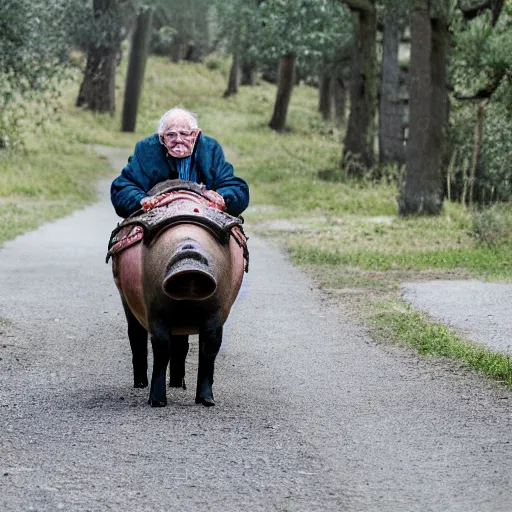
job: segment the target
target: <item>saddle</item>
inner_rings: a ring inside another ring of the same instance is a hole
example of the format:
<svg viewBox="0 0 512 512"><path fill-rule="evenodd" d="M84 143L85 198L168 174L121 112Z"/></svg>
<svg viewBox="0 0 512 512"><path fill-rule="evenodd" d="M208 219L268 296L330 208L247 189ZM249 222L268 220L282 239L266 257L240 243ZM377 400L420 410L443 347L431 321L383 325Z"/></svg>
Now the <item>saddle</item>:
<svg viewBox="0 0 512 512"><path fill-rule="evenodd" d="M182 180L168 180L153 187L147 195L151 198L149 210L139 209L124 220L112 231L109 241L106 262L114 255L141 241L148 245L165 230L175 225L185 223L198 225L209 231L217 240L221 244L227 244L231 235L235 239L239 246L243 248L246 265L245 271L248 271L249 254L247 247L247 238L242 228L243 218L233 216L212 206L211 200L205 193L205 186L193 182Z"/></svg>

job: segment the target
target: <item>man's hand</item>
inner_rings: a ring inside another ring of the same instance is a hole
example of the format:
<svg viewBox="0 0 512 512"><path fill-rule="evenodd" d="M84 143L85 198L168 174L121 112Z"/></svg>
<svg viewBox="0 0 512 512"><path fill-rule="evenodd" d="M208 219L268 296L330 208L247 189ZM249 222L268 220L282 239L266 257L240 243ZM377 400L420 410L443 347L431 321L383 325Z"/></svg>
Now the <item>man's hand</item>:
<svg viewBox="0 0 512 512"><path fill-rule="evenodd" d="M175 191L154 196L141 198L140 204L144 211L150 210L156 207L165 205L172 201L172 198L178 198L179 196ZM220 194L212 190L203 190L204 194L209 201L208 206L223 211L227 210L224 199Z"/></svg>
<svg viewBox="0 0 512 512"><path fill-rule="evenodd" d="M226 205L223 197L217 192L213 190L205 190L204 193L208 199L212 202L208 205L223 211L226 209Z"/></svg>

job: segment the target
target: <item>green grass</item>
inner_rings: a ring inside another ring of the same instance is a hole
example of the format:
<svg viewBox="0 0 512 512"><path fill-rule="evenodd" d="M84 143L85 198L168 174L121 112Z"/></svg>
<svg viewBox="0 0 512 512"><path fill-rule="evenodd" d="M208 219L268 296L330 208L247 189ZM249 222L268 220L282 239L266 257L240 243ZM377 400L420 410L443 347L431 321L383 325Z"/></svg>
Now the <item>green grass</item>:
<svg viewBox="0 0 512 512"><path fill-rule="evenodd" d="M28 141L25 149L18 153L0 154L0 243L39 226L43 222L64 216L72 211L93 201L96 196L96 182L98 177L111 172L106 162L99 158L89 147L62 142L57 143L50 139L38 138L38 145L33 141Z"/></svg>
<svg viewBox="0 0 512 512"><path fill-rule="evenodd" d="M320 248L300 245L290 247L291 259L298 264L307 264L342 265L355 266L367 270L385 271L390 270L426 270L431 269L442 270L465 269L480 277L499 279L509 278L512 264L512 247L493 248L481 247L470 250L462 248L416 251L406 251L395 253L365 250L353 251L325 251Z"/></svg>
<svg viewBox="0 0 512 512"><path fill-rule="evenodd" d="M468 342L443 325L432 321L425 316L415 311L408 305L400 300L386 303L380 304L381 311L373 317L373 322L380 330L380 336L391 337L414 348L421 354L427 356L439 356L457 359L463 361L472 368L511 387L512 387L512 358L503 354L499 354L478 344Z"/></svg>
<svg viewBox="0 0 512 512"><path fill-rule="evenodd" d="M472 215L457 205L447 204L444 213L436 218L423 218L403 219L387 216L373 218L361 215L362 211L373 213L369 207L360 209L359 215L350 212L333 214L324 210L313 228L305 218L299 218L298 229L283 234L264 224L262 229L267 235L279 237L294 262L300 265L344 265L355 266L365 270L383 271L388 270L464 270L476 277L488 279L512 280L512 243L508 241L492 245L480 243L472 233L473 225Z"/></svg>

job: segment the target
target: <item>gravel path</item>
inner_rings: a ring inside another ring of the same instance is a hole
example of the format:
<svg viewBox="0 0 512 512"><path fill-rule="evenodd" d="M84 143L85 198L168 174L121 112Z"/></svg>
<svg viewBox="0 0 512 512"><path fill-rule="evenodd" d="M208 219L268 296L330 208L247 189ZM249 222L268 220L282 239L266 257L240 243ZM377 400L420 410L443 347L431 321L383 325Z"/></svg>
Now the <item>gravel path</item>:
<svg viewBox="0 0 512 512"><path fill-rule="evenodd" d="M439 280L425 283L408 283L403 286L403 298L416 308L428 313L437 319L451 326L461 330L467 337L476 342L481 343L497 351L512 355L512 317L511 313L512 297L512 284L488 283L475 280L463 280L451 281Z"/></svg>
<svg viewBox="0 0 512 512"><path fill-rule="evenodd" d="M215 391L218 406L210 410L193 404L195 389L170 391L168 408L152 409L146 403L148 391L132 389L130 352L120 303L104 256L108 236L116 221L106 193L109 183L103 183L101 202L6 244L0 252L0 316L10 322L0 327L0 511L238 511L413 511L508 512L512 511L511 478L512 393L467 371L456 372L417 357L403 348L372 343L362 326L353 324L344 311L324 304L310 282L276 250L254 235L250 237L251 267L226 329L223 349L218 358ZM126 153L111 150L108 154L117 170L126 161ZM196 367L195 352L188 357L188 381L192 384Z"/></svg>

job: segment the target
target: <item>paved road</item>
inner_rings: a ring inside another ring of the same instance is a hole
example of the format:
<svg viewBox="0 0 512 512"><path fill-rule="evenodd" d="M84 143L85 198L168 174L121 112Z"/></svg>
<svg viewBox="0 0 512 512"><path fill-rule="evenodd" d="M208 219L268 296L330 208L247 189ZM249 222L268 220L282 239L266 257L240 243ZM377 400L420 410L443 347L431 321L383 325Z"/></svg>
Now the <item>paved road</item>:
<svg viewBox="0 0 512 512"><path fill-rule="evenodd" d="M432 282L418 283L407 283L402 287L404 299L411 303L414 307L428 313L437 319L463 332L465 336L474 341L483 344L496 351L512 355L512 318L511 314L512 302L512 285L501 283L489 283L476 280L437 280Z"/></svg>
<svg viewBox="0 0 512 512"><path fill-rule="evenodd" d="M119 299L104 259L107 237L115 222L104 188L100 203L10 242L0 252L0 316L11 322L0 328L0 511L274 511L411 511L510 512L512 508L511 477L512 394L477 376L422 359L401 348L372 343L362 326L353 324L346 312L323 303L309 280L290 265L280 253L255 236L250 236L251 268L226 329L224 346L218 359L215 388L217 407L209 409L193 404L195 389L171 391L168 408L152 409L146 404L147 390L132 390L130 354ZM194 382L195 352L188 357L189 384ZM111 152L110 156L118 169L127 156Z"/></svg>

